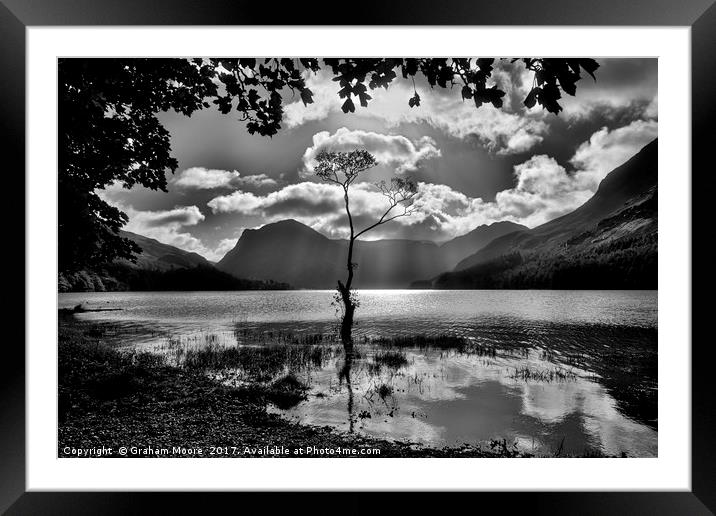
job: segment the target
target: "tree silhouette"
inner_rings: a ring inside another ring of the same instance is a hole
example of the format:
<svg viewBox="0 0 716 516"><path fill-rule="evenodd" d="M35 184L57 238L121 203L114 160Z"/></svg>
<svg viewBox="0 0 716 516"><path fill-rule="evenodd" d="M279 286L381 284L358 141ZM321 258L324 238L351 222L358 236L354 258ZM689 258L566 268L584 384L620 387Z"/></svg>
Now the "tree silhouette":
<svg viewBox="0 0 716 516"><path fill-rule="evenodd" d="M352 290L352 286L357 265L353 260L354 243L359 237L381 225L400 217L412 214L412 201L417 192L416 184L409 178L393 177L388 185L384 180L376 185L388 202L386 209L376 222L359 231L355 226L350 208L350 187L356 180L360 173L377 165L375 157L363 148L349 152L320 152L316 158L317 164L314 169L317 176L324 181L337 185L343 190L344 203L350 231L347 258L347 275L345 283L338 279L337 288L338 296L343 308L340 332L341 340L347 355L353 352L352 330L355 310L359 305Z"/></svg>
<svg viewBox="0 0 716 516"><path fill-rule="evenodd" d="M167 191L166 171L176 171L178 163L171 155L169 134L156 117L169 109L189 116L196 111L214 106L223 114L235 112L251 134L272 136L281 129L285 100L297 94L305 105L313 103L313 93L306 85L306 76L322 69L331 70L344 113L355 112L357 103L365 108L372 98L369 92L378 88L388 88L399 76L412 82L415 90L407 102L412 109L420 106L421 98L415 84L415 77L424 77L431 88L459 88L462 99L474 102L476 109L487 103L501 109L504 92L496 85L487 85L496 59L436 58L334 58L330 59L300 58L113 59L90 59L64 58L59 60L59 267L60 271L71 271L106 263L118 258L132 259L139 248L129 240L119 236L118 231L128 220L127 215L103 200L97 193L115 181L130 189L137 184L151 189ZM522 58L509 60L533 72L533 86L523 102L528 108L538 104L551 113L559 114L561 92L574 96L582 70L592 76L599 65L592 59L556 59Z"/></svg>

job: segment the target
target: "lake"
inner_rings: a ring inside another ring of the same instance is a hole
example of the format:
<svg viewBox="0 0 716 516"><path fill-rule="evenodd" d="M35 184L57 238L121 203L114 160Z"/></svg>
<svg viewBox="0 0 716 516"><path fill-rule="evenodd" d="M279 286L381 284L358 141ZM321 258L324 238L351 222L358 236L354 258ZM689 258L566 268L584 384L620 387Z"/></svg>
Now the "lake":
<svg viewBox="0 0 716 516"><path fill-rule="evenodd" d="M351 363L349 385L339 373L345 365L340 349L319 363L294 373L311 388L306 399L292 407L269 407L283 417L308 424L328 425L347 431L434 446L454 446L503 440L508 445L539 456L600 455L657 456L657 291L505 291L359 290L355 330L360 356ZM59 293L59 308L69 308L81 303L87 308L115 309L77 314L79 320L114 325L117 345L163 353L172 346L245 345L237 328L256 332L331 333L338 323L332 291L244 291L240 292ZM376 362L383 349L370 340L381 337L448 334L463 337L492 352L478 353L422 348L401 349L400 363L381 366Z"/></svg>

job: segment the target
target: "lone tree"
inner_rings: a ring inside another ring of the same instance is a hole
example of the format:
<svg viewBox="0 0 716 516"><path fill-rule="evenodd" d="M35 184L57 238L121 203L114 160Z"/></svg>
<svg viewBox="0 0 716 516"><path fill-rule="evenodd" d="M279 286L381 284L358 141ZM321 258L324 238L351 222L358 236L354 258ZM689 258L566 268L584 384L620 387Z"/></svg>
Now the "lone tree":
<svg viewBox="0 0 716 516"><path fill-rule="evenodd" d="M353 348L352 330L355 310L359 305L352 288L357 263L353 262L354 243L359 237L381 225L400 217L409 216L413 211L412 201L417 192L416 184L411 178L393 177L389 183L382 181L376 185L387 200L387 208L376 222L360 230L355 227L350 207L350 187L356 180L360 173L377 165L376 158L366 150L359 149L349 152L321 152L316 158L317 164L315 168L316 175L324 181L335 184L342 188L344 195L344 201L350 232L347 257L347 275L345 283L338 279L337 285L338 297L342 305L343 312L340 330L340 336L347 356L352 354Z"/></svg>

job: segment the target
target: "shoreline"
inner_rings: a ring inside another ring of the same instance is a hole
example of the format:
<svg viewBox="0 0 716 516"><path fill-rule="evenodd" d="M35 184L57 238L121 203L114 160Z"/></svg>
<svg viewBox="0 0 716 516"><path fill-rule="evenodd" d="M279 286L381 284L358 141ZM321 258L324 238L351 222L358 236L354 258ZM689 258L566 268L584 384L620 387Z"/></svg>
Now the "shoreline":
<svg viewBox="0 0 716 516"><path fill-rule="evenodd" d="M413 443L385 440L354 433L341 432L329 426L317 427L288 421L266 411L267 397L257 388L229 387L203 375L163 364L160 357L146 353L122 353L102 342L101 336L93 336L69 315L60 315L59 322L59 402L58 457L116 457L120 458L177 457L205 458L274 457L356 458L379 457L460 457L498 458L531 456L516 452L504 442L496 441L482 445L436 448Z"/></svg>

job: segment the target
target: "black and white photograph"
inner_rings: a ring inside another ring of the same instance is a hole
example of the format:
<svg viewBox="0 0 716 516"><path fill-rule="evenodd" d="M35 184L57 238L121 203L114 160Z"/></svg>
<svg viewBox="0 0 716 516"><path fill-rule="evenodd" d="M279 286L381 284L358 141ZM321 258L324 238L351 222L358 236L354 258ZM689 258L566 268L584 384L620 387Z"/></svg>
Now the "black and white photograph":
<svg viewBox="0 0 716 516"><path fill-rule="evenodd" d="M427 458L658 458L658 59L629 57L187 57L58 58L57 397L57 458Z"/></svg>

